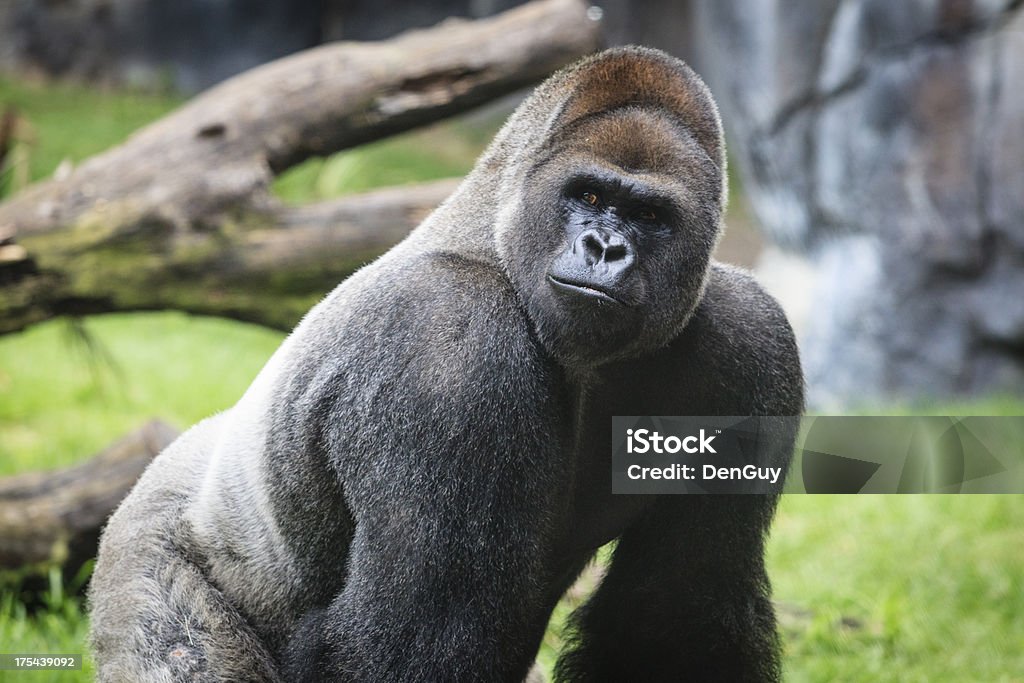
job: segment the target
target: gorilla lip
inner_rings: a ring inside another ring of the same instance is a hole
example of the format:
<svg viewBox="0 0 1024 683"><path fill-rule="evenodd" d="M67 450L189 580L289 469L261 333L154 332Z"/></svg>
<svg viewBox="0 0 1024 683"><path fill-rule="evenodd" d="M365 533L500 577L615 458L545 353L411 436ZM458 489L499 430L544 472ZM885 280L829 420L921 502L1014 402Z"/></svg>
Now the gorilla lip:
<svg viewBox="0 0 1024 683"><path fill-rule="evenodd" d="M624 302L614 297L606 291L587 285L576 283L561 279L549 274L547 279L557 288L567 292L625 306Z"/></svg>

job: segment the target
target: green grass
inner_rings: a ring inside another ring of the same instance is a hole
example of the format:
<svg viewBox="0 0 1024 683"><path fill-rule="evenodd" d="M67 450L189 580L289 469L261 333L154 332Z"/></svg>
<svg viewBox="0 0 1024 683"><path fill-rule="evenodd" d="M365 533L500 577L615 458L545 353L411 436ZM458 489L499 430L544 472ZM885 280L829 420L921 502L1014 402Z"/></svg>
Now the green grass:
<svg viewBox="0 0 1024 683"><path fill-rule="evenodd" d="M81 598L66 594L58 573L55 569L50 575L49 589L44 596L44 606L30 615L23 604L10 593L0 593L0 652L12 654L59 655L83 655L83 665L81 670L71 671L44 671L24 672L0 671L0 681L59 683L70 683L78 681L91 681L93 676L93 663L84 645L88 631L88 621Z"/></svg>
<svg viewBox="0 0 1024 683"><path fill-rule="evenodd" d="M311 159L287 171L275 180L273 188L275 194L291 204L321 200L384 186L395 186L414 182L461 176L468 172L503 120L504 112L446 121L324 158Z"/></svg>
<svg viewBox="0 0 1024 683"><path fill-rule="evenodd" d="M19 137L26 150L29 180L34 181L50 176L64 159L77 162L102 151L124 140L134 130L170 111L181 103L182 99L176 96L100 90L73 84L36 84L0 78L0 110L12 104L27 124L19 129ZM1 182L9 182L11 173L7 172Z"/></svg>
<svg viewBox="0 0 1024 683"><path fill-rule="evenodd" d="M1024 670L1024 495L875 495L823 496L794 495L784 497L773 531L768 560L777 600L782 604L786 681L979 681L1022 681Z"/></svg>
<svg viewBox="0 0 1024 683"><path fill-rule="evenodd" d="M84 334L64 321L47 322L19 334L0 337L0 475L27 469L48 469L72 463L93 453L151 417L161 417L183 428L234 403L284 336L259 327L209 318L196 318L177 313L108 315L89 319L83 324Z"/></svg>

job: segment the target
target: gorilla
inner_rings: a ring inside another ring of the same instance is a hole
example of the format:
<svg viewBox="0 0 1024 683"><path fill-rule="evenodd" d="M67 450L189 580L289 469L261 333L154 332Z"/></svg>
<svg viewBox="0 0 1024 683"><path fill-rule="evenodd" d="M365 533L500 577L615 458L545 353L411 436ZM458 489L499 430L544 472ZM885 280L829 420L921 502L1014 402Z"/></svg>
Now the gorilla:
<svg viewBox="0 0 1024 683"><path fill-rule="evenodd" d="M661 52L636 47L606 50L553 75L517 109L458 189L401 243L342 283L302 320L235 406L196 425L156 458L105 529L91 587L92 645L101 681L522 681L529 673L554 606L600 547L617 541L604 578L588 602L575 612L555 673L563 681L689 680L762 681L780 678L778 643L763 555L776 498L768 495L612 495L610 421L613 415L800 415L804 384L793 334L779 306L744 272L712 261L726 198L726 161L720 120L708 89L687 65ZM796 419L757 453L758 465L789 465Z"/></svg>

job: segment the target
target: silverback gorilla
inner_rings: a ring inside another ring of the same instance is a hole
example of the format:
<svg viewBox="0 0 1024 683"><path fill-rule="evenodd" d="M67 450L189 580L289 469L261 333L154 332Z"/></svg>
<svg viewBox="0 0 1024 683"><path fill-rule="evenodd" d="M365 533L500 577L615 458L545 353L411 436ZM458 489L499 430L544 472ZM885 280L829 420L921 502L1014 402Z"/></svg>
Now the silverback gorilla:
<svg viewBox="0 0 1024 683"><path fill-rule="evenodd" d="M622 48L602 52L552 76L518 108L456 192L401 243L344 282L306 316L234 407L193 427L155 460L106 527L91 589L92 643L102 681L522 681L527 675L556 602L601 545L618 540L605 579L573 619L568 643L555 674L564 681L690 680L763 681L779 678L776 629L763 559L764 543L776 500L763 495L612 496L610 427L612 415L798 415L803 409L803 382L792 332L777 304L744 272L712 262L725 200L725 156L718 112L705 85L684 63L652 49ZM760 455L761 465L787 465L794 437L790 432Z"/></svg>

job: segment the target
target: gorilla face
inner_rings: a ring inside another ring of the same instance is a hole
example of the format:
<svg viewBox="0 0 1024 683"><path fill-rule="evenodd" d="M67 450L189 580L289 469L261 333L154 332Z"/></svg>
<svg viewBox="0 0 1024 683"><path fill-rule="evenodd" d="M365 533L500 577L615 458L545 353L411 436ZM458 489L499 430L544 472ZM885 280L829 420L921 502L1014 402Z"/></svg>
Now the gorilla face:
<svg viewBox="0 0 1024 683"><path fill-rule="evenodd" d="M591 367L616 359L634 356L665 344L679 332L699 299L720 223L721 171L678 122L658 111L628 108L586 119L554 139L549 151L528 172L516 243L502 245L513 278L542 343L557 358L570 367Z"/></svg>

